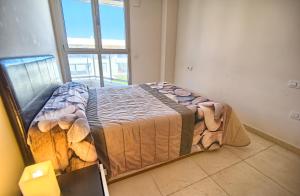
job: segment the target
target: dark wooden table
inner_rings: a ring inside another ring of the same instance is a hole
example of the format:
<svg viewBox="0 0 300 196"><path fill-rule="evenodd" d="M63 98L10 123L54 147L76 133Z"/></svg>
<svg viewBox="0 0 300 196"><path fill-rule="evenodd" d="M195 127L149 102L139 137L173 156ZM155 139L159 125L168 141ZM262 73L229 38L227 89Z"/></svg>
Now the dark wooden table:
<svg viewBox="0 0 300 196"><path fill-rule="evenodd" d="M79 169L81 170L76 170L70 173L64 174L57 177L58 182L60 187L61 193L62 196L105 196L104 191L105 188L103 186L106 186L106 181L104 185L101 176L100 169L99 169L97 164L95 165L89 166L85 168Z"/></svg>

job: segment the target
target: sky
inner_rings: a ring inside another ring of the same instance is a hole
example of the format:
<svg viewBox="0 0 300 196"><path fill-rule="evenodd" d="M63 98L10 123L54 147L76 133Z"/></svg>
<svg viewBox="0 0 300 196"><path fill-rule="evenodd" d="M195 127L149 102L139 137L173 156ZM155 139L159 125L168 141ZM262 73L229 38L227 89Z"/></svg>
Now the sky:
<svg viewBox="0 0 300 196"><path fill-rule="evenodd" d="M88 3L88 1L76 0L62 0L62 4L65 23L66 30L67 34L67 37L78 38L89 38L94 36L92 17L91 8L91 3ZM99 9L100 9L101 27L101 31L102 39L106 39L125 40L125 33L124 12L123 7L112 6L108 5L100 4Z"/></svg>

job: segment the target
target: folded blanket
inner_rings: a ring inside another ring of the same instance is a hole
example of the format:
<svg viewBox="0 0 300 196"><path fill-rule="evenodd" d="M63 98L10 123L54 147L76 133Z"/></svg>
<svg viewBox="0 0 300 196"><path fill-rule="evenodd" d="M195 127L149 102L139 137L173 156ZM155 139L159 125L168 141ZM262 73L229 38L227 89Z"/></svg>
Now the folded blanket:
<svg viewBox="0 0 300 196"><path fill-rule="evenodd" d="M36 162L39 162L47 160L51 160L56 170L72 170L77 169L84 165L90 165L88 164L81 164L87 162L95 162L97 158L96 150L93 141L93 139L90 133L90 128L85 113L89 96L88 93L88 88L84 85L71 82L63 85L54 92L52 96L45 105L32 122L28 132L27 142L31 149L34 158Z"/></svg>

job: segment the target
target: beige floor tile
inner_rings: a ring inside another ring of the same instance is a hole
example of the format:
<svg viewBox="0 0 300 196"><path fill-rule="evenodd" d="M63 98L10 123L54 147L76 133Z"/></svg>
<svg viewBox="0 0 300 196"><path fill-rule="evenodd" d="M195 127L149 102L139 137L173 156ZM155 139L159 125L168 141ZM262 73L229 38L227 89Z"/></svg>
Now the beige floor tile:
<svg viewBox="0 0 300 196"><path fill-rule="evenodd" d="M166 195L172 193L181 189L189 185L202 179L207 176L203 170L193 161L189 158L185 158L185 159L180 160L166 165L158 168L154 169L151 173L159 188L163 195Z"/></svg>
<svg viewBox="0 0 300 196"><path fill-rule="evenodd" d="M300 195L300 156L282 148L276 145L246 160L246 162L259 170L259 171L268 176L287 189L297 195Z"/></svg>
<svg viewBox="0 0 300 196"><path fill-rule="evenodd" d="M201 181L191 185L171 195L172 196L204 196L202 195L209 196L226 196L227 194L212 180L209 177L202 180Z"/></svg>
<svg viewBox="0 0 300 196"><path fill-rule="evenodd" d="M115 183L109 185L109 190L110 196L161 196L161 195L150 173L146 171L146 173L131 177Z"/></svg>
<svg viewBox="0 0 300 196"><path fill-rule="evenodd" d="M265 195L274 196L281 196L290 195L290 193L268 178L244 162L242 162L223 170L212 176L212 177L229 195L236 196L242 196L240 195L247 196L267 196Z"/></svg>
<svg viewBox="0 0 300 196"><path fill-rule="evenodd" d="M240 161L242 160L239 157L229 150L225 148L221 148L221 149L215 151L207 152L202 152L194 155L190 158L193 160L207 173L210 175L215 173L231 165Z"/></svg>
<svg viewBox="0 0 300 196"><path fill-rule="evenodd" d="M274 144L270 141L266 140L263 138L257 135L250 132L248 132L249 138L250 136L251 143L250 145L243 147L238 147L226 146L224 147L230 150L238 156L243 159L245 159L273 145Z"/></svg>

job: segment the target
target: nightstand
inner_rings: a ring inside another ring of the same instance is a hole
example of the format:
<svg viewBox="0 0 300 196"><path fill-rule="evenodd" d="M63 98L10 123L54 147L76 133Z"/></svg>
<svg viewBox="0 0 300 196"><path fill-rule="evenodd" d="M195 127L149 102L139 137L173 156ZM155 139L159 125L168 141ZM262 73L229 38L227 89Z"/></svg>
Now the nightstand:
<svg viewBox="0 0 300 196"><path fill-rule="evenodd" d="M58 182L60 187L61 193L62 196L96 196L94 195L101 196L109 196L108 189L105 177L104 169L102 164L97 165L97 164L83 168L79 170L76 170L70 173L63 174L57 177Z"/></svg>

